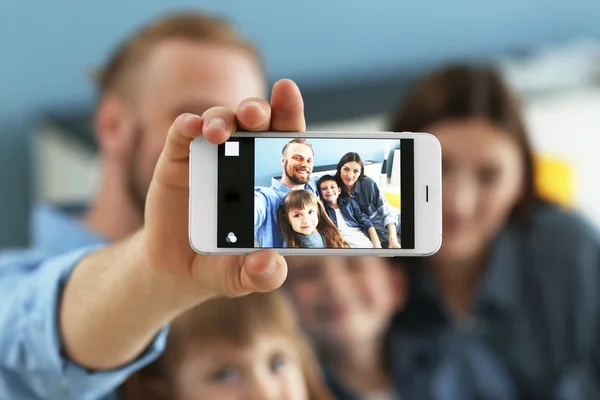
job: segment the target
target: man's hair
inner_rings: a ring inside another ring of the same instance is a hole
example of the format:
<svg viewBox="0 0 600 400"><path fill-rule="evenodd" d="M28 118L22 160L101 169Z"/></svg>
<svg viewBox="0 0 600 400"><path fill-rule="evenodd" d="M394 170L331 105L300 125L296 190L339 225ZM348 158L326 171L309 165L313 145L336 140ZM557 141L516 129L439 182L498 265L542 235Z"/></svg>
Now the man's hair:
<svg viewBox="0 0 600 400"><path fill-rule="evenodd" d="M311 150L314 157L314 149L313 147L306 139L302 138L295 138L291 140L283 147L282 151L282 155L285 156L287 151L288 146L291 144L302 144L308 146Z"/></svg>
<svg viewBox="0 0 600 400"><path fill-rule="evenodd" d="M103 68L94 74L101 94L109 90L122 91L126 88L139 65L144 62L154 47L161 42L171 39L182 39L200 43L220 45L242 50L255 57L258 63L262 65L261 57L253 44L241 37L229 22L222 18L198 12L180 12L166 15L159 19L155 20L144 26L119 45L114 51Z"/></svg>

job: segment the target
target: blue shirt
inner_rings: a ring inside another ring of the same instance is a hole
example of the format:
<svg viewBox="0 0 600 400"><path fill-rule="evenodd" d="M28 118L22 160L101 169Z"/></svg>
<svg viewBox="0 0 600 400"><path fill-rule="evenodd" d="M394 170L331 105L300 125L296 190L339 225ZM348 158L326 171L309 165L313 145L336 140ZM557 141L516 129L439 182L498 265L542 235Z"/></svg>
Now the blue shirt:
<svg viewBox="0 0 600 400"><path fill-rule="evenodd" d="M291 189L286 186L276 179L272 178L272 183L270 187L256 187L254 200L255 202L255 222L254 229L255 237L260 247L267 248L280 248L284 247L284 240L277 221L277 211L285 196ZM319 177L312 175L305 187L305 189L313 193L318 198L317 182Z"/></svg>
<svg viewBox="0 0 600 400"><path fill-rule="evenodd" d="M469 339L461 333L445 331L406 331L402 326L392 322L383 346L384 358L392 385L391 390L400 399L437 400L516 400L516 390L513 380L501 360L483 346ZM326 367L325 372L326 381L335 398L339 400L361 400L360 396L344 385L332 371Z"/></svg>
<svg viewBox="0 0 600 400"><path fill-rule="evenodd" d="M338 197L338 207L347 224L351 227L359 227L368 237L368 229L374 226L368 216L363 213L359 205L353 197ZM335 225L338 226L335 210L328 202L324 201L324 206L328 215Z"/></svg>
<svg viewBox="0 0 600 400"><path fill-rule="evenodd" d="M296 236L302 243L302 244L308 248L325 248L324 240L320 232L318 231L310 235L295 234Z"/></svg>
<svg viewBox="0 0 600 400"><path fill-rule="evenodd" d="M497 236L491 245L480 290L474 298L472 318L469 323L455 321L444 304L432 278L427 259L408 258L403 262L410 267L410 297L401 322L402 326L413 329L428 325L464 332L471 340L483 343L511 368L511 374L518 385L520 399L600 399L600 235L578 216L553 205L541 203L534 206L526 216L507 225Z"/></svg>
<svg viewBox="0 0 600 400"><path fill-rule="evenodd" d="M132 374L155 359L164 349L168 328L164 328L145 351L134 361L117 369L102 371L89 371L70 360L62 353L62 344L58 326L58 306L63 287L73 269L84 256L105 245L105 241L65 214L47 206L41 206L34 210L32 221L32 249L25 251L5 251L0 254L0 399L112 400L118 398L117 388Z"/></svg>

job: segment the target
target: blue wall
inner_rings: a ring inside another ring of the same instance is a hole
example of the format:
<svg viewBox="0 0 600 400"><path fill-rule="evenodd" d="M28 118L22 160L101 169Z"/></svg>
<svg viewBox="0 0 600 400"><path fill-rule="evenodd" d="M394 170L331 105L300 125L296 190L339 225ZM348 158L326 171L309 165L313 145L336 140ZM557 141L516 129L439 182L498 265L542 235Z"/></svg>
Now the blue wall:
<svg viewBox="0 0 600 400"><path fill-rule="evenodd" d="M29 198L29 161L25 150L39 113L50 108L62 108L81 103L87 104L93 100L93 88L87 80L88 68L100 65L113 45L137 26L164 11L192 7L225 15L238 25L241 31L254 40L264 52L271 80L282 77L295 78L301 86L332 80L344 81L405 68L413 68L455 58L484 56L501 51L525 49L582 36L600 37L600 0L498 0L494 3L469 0L411 2L392 0L315 0L293 1L261 0L247 1L235 0L171 1L164 0L124 1L111 0L97 1L60 0L52 2L0 2L0 183L0 246L23 242Z"/></svg>
<svg viewBox="0 0 600 400"><path fill-rule="evenodd" d="M374 161L383 161L385 151L399 147L399 141L364 139L341 140L329 139L309 139L315 152L314 167L337 164L343 155L349 152L357 152L365 162L367 160ZM255 142L255 185L260 186L270 186L272 176L281 176L282 170L281 163L281 153L282 149L289 139L272 138L257 138Z"/></svg>
<svg viewBox="0 0 600 400"><path fill-rule="evenodd" d="M238 24L241 31L253 39L264 50L271 78L292 77L307 85L329 79L344 80L383 70L411 67L455 57L486 55L491 52L519 49L585 35L600 37L600 2L596 0L505 0L493 2L479 2L468 0L410 2L389 0L315 0L293 1L259 0L250 1L232 0L177 1L153 0L124 2L115 0L88 2L76 0L60 0L53 2L22 3L5 1L0 3L0 49L0 121L15 114L89 100L93 93L86 76L87 69L101 63L112 46L137 26L163 11L192 7L226 15Z"/></svg>

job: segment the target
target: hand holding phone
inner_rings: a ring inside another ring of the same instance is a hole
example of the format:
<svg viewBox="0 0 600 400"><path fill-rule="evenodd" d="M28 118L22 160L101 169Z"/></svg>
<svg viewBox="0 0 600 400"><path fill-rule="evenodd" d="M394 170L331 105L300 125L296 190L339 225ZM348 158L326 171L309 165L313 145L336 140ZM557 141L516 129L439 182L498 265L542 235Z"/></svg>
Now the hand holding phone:
<svg viewBox="0 0 600 400"><path fill-rule="evenodd" d="M142 241L141 252L149 267L157 268L182 277L182 293L173 293L174 297L180 297L189 291L212 295L240 296L251 292L274 290L282 284L287 274L286 262L275 250L260 250L244 256L230 256L226 255L212 256L198 254L189 246L188 233L189 168L189 151L192 138L201 137L216 147L229 139L232 131L236 128L263 130L267 127L289 131L300 131L305 129L302 97L297 86L287 79L276 83L273 88L271 102L255 98L245 99L236 110L219 107L210 108L201 116L188 114L179 116L171 127L154 173L146 201L144 227L140 233Z"/></svg>
<svg viewBox="0 0 600 400"><path fill-rule="evenodd" d="M197 252L209 254L243 254L266 248L276 249L282 254L341 255L420 256L434 254L441 245L441 146L434 136L423 133L397 133L241 132L233 134L227 142L216 147L202 137L193 140L190 151L190 244Z"/></svg>

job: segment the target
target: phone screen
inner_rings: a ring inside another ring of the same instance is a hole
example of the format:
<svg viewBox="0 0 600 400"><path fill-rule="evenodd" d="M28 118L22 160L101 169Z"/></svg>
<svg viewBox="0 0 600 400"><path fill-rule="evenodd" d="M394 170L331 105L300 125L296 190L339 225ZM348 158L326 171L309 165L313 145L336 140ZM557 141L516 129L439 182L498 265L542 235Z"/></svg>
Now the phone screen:
<svg viewBox="0 0 600 400"><path fill-rule="evenodd" d="M414 249L414 139L279 138L233 137L218 148L218 200L217 247L222 248L393 248Z"/></svg>

